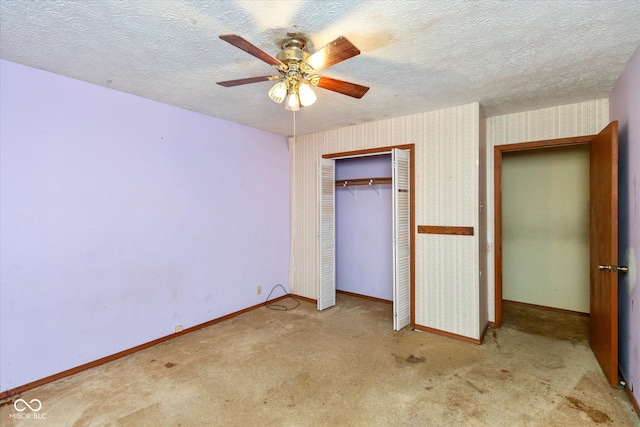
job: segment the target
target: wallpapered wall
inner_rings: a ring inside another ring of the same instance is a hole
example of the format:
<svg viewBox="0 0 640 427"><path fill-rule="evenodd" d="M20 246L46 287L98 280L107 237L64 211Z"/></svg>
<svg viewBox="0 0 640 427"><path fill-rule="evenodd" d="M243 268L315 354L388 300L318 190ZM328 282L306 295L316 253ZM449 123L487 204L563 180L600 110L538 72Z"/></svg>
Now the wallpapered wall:
<svg viewBox="0 0 640 427"><path fill-rule="evenodd" d="M416 222L413 229L418 225L471 226L476 230L474 237L416 234L416 269L415 316L416 324L472 338L479 338L487 320L493 322L495 310L494 276L493 147L498 145L594 134L600 131L609 121L608 99L602 99L485 119L478 103L302 136L290 140L292 184L292 243L291 288L293 293L315 299L317 295L317 228L316 167L318 159L324 154L414 143L416 148ZM486 243L483 238L484 228L487 234Z"/></svg>
<svg viewBox="0 0 640 427"><path fill-rule="evenodd" d="M416 224L411 225L415 233L418 225L457 226L469 226L478 231L479 219L480 118L483 116L478 102L462 106L290 138L291 163L292 233L291 293L317 299L317 193L316 174L318 159L327 154L406 144L415 144L415 169ZM480 315L480 295L486 291L480 289L479 272L479 232L472 236L416 234L415 299L415 321L419 325L471 338L478 339L484 326L485 309Z"/></svg>
<svg viewBox="0 0 640 427"><path fill-rule="evenodd" d="M607 99L601 99L525 112L493 117L487 119L487 226L487 280L489 284L488 289L488 312L490 321L495 320L495 294L494 290L495 270L495 249L494 210L494 156L493 147L501 145L596 134L609 123L609 103Z"/></svg>

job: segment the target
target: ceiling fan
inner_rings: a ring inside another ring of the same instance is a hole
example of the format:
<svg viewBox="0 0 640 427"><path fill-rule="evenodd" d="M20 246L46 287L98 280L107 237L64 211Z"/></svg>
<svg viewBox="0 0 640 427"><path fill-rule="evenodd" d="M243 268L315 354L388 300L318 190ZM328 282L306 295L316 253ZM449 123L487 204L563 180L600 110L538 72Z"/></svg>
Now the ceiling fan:
<svg viewBox="0 0 640 427"><path fill-rule="evenodd" d="M369 89L368 87L316 74L318 72L330 66L360 54L360 50L344 37L339 37L312 54L307 53L307 39L304 35L297 33L288 33L281 45L281 51L274 57L236 34L219 35L221 39L239 48L272 66L278 70L278 74L218 82L220 86L229 87L265 81L278 81L269 92L269 96L274 102L281 103L286 99L285 108L292 111L297 111L302 106L312 105L316 100L316 96L310 86L314 86L357 98L361 98Z"/></svg>

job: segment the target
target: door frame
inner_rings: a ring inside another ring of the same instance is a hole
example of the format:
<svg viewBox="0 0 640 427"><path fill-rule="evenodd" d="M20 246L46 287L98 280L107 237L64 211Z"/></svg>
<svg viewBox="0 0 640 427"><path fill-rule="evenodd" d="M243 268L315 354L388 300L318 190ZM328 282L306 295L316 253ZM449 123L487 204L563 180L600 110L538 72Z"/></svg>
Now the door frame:
<svg viewBox="0 0 640 427"><path fill-rule="evenodd" d="M344 152L331 153L322 155L322 158L329 159L336 159L360 157L389 153L394 149L408 150L410 158L409 171L410 209L410 224L411 226L410 239L410 305L411 321L410 326L415 328L415 246L416 234L414 230L417 230L415 218L415 144L404 144L400 145L396 145Z"/></svg>
<svg viewBox="0 0 640 427"><path fill-rule="evenodd" d="M494 305L495 311L493 326L497 328L502 327L502 268L503 264L502 243L502 161L503 153L525 151L541 149L590 144L591 140L597 135L588 135L585 136L519 143L500 145L494 147L494 221L495 257L494 273L495 277Z"/></svg>

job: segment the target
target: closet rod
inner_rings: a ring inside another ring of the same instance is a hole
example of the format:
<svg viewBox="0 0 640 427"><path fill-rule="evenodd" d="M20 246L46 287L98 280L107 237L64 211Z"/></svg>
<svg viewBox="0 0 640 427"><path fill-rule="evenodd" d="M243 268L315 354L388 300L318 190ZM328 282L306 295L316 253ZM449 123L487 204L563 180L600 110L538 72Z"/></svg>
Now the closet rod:
<svg viewBox="0 0 640 427"><path fill-rule="evenodd" d="M378 177L376 178L357 178L336 180L336 186L352 186L373 185L392 184L392 177Z"/></svg>

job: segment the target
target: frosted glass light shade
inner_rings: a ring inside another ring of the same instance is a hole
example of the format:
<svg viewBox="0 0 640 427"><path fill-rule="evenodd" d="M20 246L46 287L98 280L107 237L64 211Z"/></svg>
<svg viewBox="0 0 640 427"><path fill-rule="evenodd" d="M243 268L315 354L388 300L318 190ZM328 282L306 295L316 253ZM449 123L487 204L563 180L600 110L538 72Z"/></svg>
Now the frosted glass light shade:
<svg viewBox="0 0 640 427"><path fill-rule="evenodd" d="M285 109L292 111L298 111L300 108L300 100L297 93L291 93L287 98Z"/></svg>
<svg viewBox="0 0 640 427"><path fill-rule="evenodd" d="M280 81L273 86L268 93L269 97L276 103L282 103L287 95L287 86L284 81Z"/></svg>
<svg viewBox="0 0 640 427"><path fill-rule="evenodd" d="M301 83L299 88L299 92L300 104L303 106L309 106L316 102L317 97L309 85L305 83Z"/></svg>

